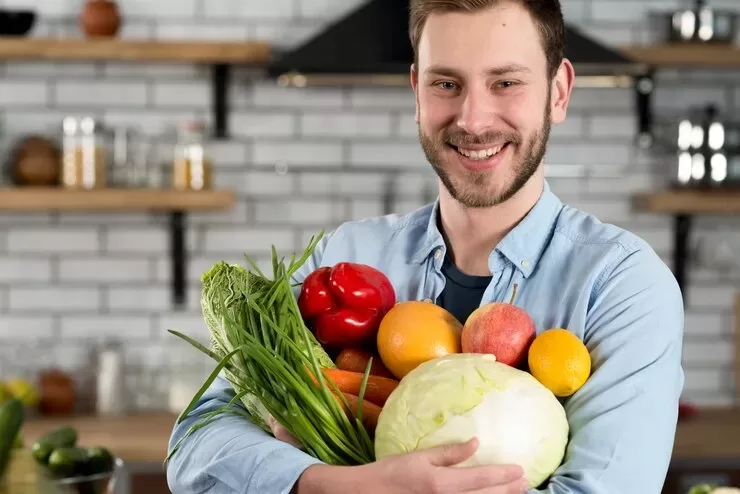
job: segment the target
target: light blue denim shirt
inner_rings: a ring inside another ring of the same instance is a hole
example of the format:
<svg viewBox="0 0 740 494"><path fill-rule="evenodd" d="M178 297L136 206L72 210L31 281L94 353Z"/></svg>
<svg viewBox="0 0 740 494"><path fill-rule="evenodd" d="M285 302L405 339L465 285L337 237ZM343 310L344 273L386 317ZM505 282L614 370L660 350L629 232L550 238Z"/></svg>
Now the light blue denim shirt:
<svg viewBox="0 0 740 494"><path fill-rule="evenodd" d="M541 197L529 214L506 236L488 257L492 279L481 302L508 301L514 283L518 284L516 303L533 317L538 332L555 327L567 328L584 341L592 357L592 375L583 387L563 402L572 432L564 461L540 492L555 494L659 494L670 462L684 377L681 362L684 313L681 292L671 272L646 242L631 233L561 203L546 183ZM319 462L291 446L269 436L243 418L224 415L186 440L167 465L168 484L174 493L197 493L288 494L304 468ZM446 246L435 222L438 202L412 212L344 223L324 239L302 271L302 276L321 265L350 261L371 264L390 276L399 300L437 299L446 283L441 270ZM201 414L227 403L234 394L226 381L217 379L196 409ZM189 418L173 430L170 447L183 435L198 418Z"/></svg>

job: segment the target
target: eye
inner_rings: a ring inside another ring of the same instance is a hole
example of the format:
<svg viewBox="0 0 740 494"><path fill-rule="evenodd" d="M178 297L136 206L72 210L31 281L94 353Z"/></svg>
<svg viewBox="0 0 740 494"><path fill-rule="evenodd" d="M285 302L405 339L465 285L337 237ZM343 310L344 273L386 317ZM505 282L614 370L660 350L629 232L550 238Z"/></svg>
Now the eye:
<svg viewBox="0 0 740 494"><path fill-rule="evenodd" d="M500 88L504 89L513 87L517 85L518 84L514 81L499 81L494 84L495 88Z"/></svg>
<svg viewBox="0 0 740 494"><path fill-rule="evenodd" d="M441 82L436 82L434 85L442 89L447 91L451 90L455 90L457 88L457 84L451 81L439 81Z"/></svg>

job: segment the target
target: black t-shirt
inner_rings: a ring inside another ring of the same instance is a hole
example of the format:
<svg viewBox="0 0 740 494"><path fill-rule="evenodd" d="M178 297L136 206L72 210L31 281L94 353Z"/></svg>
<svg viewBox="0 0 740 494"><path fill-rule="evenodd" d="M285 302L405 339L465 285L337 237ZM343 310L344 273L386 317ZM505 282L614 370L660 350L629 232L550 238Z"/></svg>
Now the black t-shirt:
<svg viewBox="0 0 740 494"><path fill-rule="evenodd" d="M492 276L473 276L461 272L446 256L442 267L442 271L446 279L446 284L444 289L437 301L437 305L441 306L451 313L463 324L471 313L480 306L483 294L492 280Z"/></svg>

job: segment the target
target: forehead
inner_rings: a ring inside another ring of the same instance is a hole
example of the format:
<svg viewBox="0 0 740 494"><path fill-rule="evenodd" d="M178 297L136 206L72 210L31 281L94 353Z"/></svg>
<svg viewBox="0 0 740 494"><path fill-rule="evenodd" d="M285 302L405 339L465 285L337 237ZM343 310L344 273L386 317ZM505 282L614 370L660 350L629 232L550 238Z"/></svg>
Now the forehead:
<svg viewBox="0 0 740 494"><path fill-rule="evenodd" d="M489 9L473 12L461 12L435 13L429 16L420 37L418 51L420 70L430 65L443 65L467 70L476 69L486 69L497 65L518 64L527 66L532 70L544 70L545 55L541 42L541 36L533 19L524 7L514 2L504 2Z"/></svg>

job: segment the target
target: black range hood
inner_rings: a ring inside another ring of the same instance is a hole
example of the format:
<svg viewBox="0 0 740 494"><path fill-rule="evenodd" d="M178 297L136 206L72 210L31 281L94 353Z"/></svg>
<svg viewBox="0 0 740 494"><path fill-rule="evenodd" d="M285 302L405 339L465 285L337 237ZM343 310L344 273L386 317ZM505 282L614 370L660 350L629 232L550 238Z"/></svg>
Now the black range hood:
<svg viewBox="0 0 740 494"><path fill-rule="evenodd" d="M268 75L284 86L331 85L406 85L413 53L408 34L408 2L401 0L371 0L333 23L303 44L276 57L267 67ZM574 65L578 85L615 86L632 85L632 76L644 73L646 67L628 59L621 54L587 37L571 26L567 25L565 55Z"/></svg>

